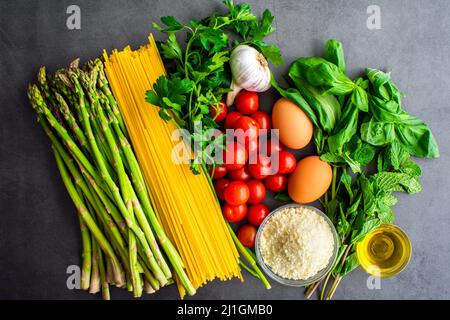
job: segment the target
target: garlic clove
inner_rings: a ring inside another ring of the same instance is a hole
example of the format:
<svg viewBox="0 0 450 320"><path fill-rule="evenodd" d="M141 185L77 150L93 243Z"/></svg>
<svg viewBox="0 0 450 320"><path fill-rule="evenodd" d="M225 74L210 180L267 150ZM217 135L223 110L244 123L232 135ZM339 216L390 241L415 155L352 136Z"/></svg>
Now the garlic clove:
<svg viewBox="0 0 450 320"><path fill-rule="evenodd" d="M263 92L267 90L271 87L271 73L266 59L259 51L252 47L247 45L238 45L232 52L230 56L230 66L232 74L231 92L228 93L227 98L227 106L231 106L238 93L243 89L255 92Z"/></svg>
<svg viewBox="0 0 450 320"><path fill-rule="evenodd" d="M232 90L227 93L227 98L226 103L229 108L233 103L237 95L242 89L242 88L237 85L234 80L232 80L230 88Z"/></svg>

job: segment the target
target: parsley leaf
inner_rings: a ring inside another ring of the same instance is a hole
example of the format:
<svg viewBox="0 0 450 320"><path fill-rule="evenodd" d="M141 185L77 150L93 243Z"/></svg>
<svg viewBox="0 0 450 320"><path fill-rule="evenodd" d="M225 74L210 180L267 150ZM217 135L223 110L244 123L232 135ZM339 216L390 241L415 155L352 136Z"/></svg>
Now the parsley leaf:
<svg viewBox="0 0 450 320"><path fill-rule="evenodd" d="M161 27L157 24L153 22L152 25L158 30L165 33L174 33L179 31L183 29L184 25L182 24L172 16L165 16L160 18L161 22L167 26L168 27L164 28Z"/></svg>
<svg viewBox="0 0 450 320"><path fill-rule="evenodd" d="M182 51L179 45L176 37L174 34L170 34L167 41L167 44L161 43L160 45L161 49L161 53L165 59L171 59L182 60Z"/></svg>
<svg viewBox="0 0 450 320"><path fill-rule="evenodd" d="M263 40L264 37L274 32L275 28L271 25L274 19L274 17L268 9L266 9L263 13L261 20L258 26L252 30L251 31L251 37L252 35L254 41L259 41Z"/></svg>

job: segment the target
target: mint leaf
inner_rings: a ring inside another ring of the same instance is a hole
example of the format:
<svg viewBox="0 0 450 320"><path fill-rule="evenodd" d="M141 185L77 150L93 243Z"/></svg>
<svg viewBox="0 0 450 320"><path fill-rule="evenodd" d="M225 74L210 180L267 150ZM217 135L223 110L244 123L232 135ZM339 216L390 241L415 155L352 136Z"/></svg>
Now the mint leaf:
<svg viewBox="0 0 450 320"><path fill-rule="evenodd" d="M369 233L377 228L381 225L381 220L377 218L371 218L373 219L366 220L363 224L361 229L357 230L353 230L351 241L352 243L356 243L360 241Z"/></svg>
<svg viewBox="0 0 450 320"><path fill-rule="evenodd" d="M335 153L328 152L323 154L320 157L321 160L330 163L344 163L345 161L344 157L340 155Z"/></svg>
<svg viewBox="0 0 450 320"><path fill-rule="evenodd" d="M413 161L411 160L407 160L400 166L399 171L408 175L416 177L420 177L422 172L420 166Z"/></svg>
<svg viewBox="0 0 450 320"><path fill-rule="evenodd" d="M398 172L382 172L372 175L371 179L377 188L382 191L391 192L406 192L410 194L417 193L421 191L421 186L419 181L417 177L409 175L404 173Z"/></svg>

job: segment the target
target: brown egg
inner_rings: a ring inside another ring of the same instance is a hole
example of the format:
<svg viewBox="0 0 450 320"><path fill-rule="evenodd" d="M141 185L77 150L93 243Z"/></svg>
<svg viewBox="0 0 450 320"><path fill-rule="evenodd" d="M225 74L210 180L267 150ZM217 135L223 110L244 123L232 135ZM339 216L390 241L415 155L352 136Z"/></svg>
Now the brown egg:
<svg viewBox="0 0 450 320"><path fill-rule="evenodd" d="M309 118L302 109L290 100L285 98L280 98L275 104L272 110L272 124L274 129L279 129L279 139L282 144L292 149L300 149L306 146L310 142L313 135L313 124Z"/></svg>
<svg viewBox="0 0 450 320"><path fill-rule="evenodd" d="M288 191L290 198L299 203L308 203L319 199L328 189L332 181L332 169L329 164L321 160L319 156L309 156L298 161L295 171L289 176L288 185Z"/></svg>

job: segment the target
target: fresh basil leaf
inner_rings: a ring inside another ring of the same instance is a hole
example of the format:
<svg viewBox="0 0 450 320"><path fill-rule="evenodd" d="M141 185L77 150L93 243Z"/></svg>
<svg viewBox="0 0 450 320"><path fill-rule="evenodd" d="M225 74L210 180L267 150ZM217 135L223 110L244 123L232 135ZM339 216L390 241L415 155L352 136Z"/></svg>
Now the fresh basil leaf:
<svg viewBox="0 0 450 320"><path fill-rule="evenodd" d="M384 146L389 144L394 141L396 137L395 132L395 127L393 123L378 122L372 118L369 120L362 123L360 130L361 138L365 141L375 146Z"/></svg>
<svg viewBox="0 0 450 320"><path fill-rule="evenodd" d="M316 127L320 127L319 121L315 113L315 112L297 89L293 88L284 89L280 87L272 75L271 85L280 93L280 95L292 101L304 111Z"/></svg>
<svg viewBox="0 0 450 320"><path fill-rule="evenodd" d="M345 149L350 156L354 161L358 163L362 166L368 165L373 159L375 155L375 148L367 143L363 142L356 134L350 140L345 147Z"/></svg>
<svg viewBox="0 0 450 320"><path fill-rule="evenodd" d="M317 152L320 156L323 152L324 144L325 140L323 130L319 127L316 125L314 128L313 137L314 135L314 142L316 146Z"/></svg>
<svg viewBox="0 0 450 320"><path fill-rule="evenodd" d="M338 67L341 72L345 73L346 66L345 63L345 58L342 43L337 40L333 39L329 39L326 43L325 45L324 54L324 58Z"/></svg>
<svg viewBox="0 0 450 320"><path fill-rule="evenodd" d="M328 138L328 145L331 152L340 153L347 142L357 133L358 123L359 110L354 103L347 103L339 120L333 131L334 134Z"/></svg>
<svg viewBox="0 0 450 320"><path fill-rule="evenodd" d="M368 104L369 106L367 93L362 87L356 86L353 91L352 91L351 98L350 98L353 105L357 106L357 108L363 112L368 112Z"/></svg>
<svg viewBox="0 0 450 320"><path fill-rule="evenodd" d="M408 152L412 155L416 157L432 158L436 158L440 156L438 146L436 141L431 131L425 123L422 123L414 125L397 125L395 132L399 140Z"/></svg>
<svg viewBox="0 0 450 320"><path fill-rule="evenodd" d="M293 76L289 70L289 75L293 83L309 106L313 109L320 126L325 132L331 133L341 115L341 110L339 102L333 95L325 93L321 88L314 87L303 80L294 75Z"/></svg>
<svg viewBox="0 0 450 320"><path fill-rule="evenodd" d="M390 81L390 73L385 73L379 70L370 68L366 68L366 74L369 80L372 84L372 87L375 95L385 100L390 100L390 96L384 85Z"/></svg>
<svg viewBox="0 0 450 320"><path fill-rule="evenodd" d="M355 87L355 84L343 73L339 69L336 65L322 58L316 57L299 58L292 63L289 72L289 77L294 80L294 78L305 80L311 85L317 87L325 87L327 93L335 95L345 95L351 93Z"/></svg>

